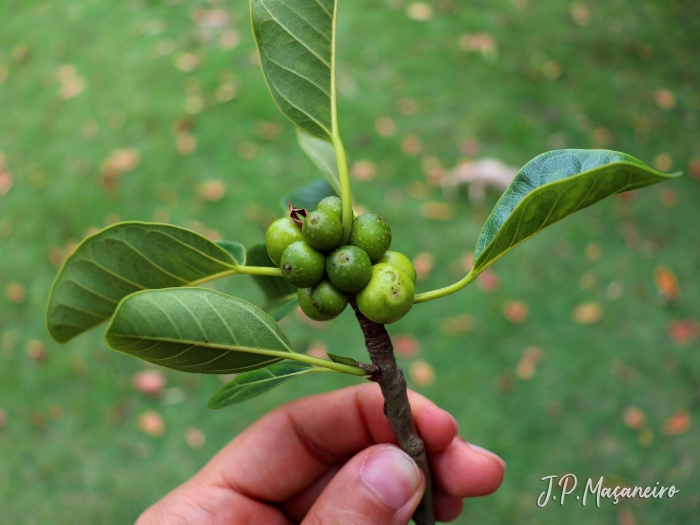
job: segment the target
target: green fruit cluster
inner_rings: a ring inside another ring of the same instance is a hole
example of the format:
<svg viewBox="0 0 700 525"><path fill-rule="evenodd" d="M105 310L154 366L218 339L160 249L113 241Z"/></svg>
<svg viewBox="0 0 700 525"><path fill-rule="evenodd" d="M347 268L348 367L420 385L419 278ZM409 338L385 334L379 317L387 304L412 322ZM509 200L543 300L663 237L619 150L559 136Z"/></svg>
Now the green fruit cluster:
<svg viewBox="0 0 700 525"><path fill-rule="evenodd" d="M343 312L353 293L359 310L368 318L378 323L387 324L397 321L409 311L413 303L416 272L409 258L400 253L388 251L392 238L391 228L381 216L369 213L355 217L348 245L340 245L343 232L341 199L334 196L323 199L314 211L307 214L300 227L289 217L274 222L266 231L266 246L271 260L280 268L285 279L298 288L299 303L305 314L312 319L322 321L333 319Z"/></svg>

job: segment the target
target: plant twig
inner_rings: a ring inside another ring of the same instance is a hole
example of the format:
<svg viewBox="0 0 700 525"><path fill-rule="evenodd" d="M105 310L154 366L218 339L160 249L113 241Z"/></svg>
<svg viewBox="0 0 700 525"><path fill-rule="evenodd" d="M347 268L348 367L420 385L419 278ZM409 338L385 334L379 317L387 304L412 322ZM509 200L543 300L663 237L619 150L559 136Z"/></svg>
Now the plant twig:
<svg viewBox="0 0 700 525"><path fill-rule="evenodd" d="M400 448L412 457L424 474L426 481L425 493L413 516L416 525L431 525L435 524L435 518L432 489L432 478L424 444L417 432L408 400L406 382L402 372L397 365L393 350L393 345L384 325L373 322L363 315L356 306L355 301L350 301L364 335L366 347L368 351L372 362L378 369L380 373L374 375L380 386L385 401L384 411L398 439Z"/></svg>

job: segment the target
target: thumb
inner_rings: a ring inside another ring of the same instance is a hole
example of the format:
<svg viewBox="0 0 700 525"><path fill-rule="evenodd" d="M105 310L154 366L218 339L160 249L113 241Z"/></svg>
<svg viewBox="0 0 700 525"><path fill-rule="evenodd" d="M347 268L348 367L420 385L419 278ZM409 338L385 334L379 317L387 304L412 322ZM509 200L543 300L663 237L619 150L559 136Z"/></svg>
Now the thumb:
<svg viewBox="0 0 700 525"><path fill-rule="evenodd" d="M392 445L375 445L357 454L337 473L318 498L301 524L338 523L353 525L407 525L421 498L425 487L424 475L412 459L400 449Z"/></svg>

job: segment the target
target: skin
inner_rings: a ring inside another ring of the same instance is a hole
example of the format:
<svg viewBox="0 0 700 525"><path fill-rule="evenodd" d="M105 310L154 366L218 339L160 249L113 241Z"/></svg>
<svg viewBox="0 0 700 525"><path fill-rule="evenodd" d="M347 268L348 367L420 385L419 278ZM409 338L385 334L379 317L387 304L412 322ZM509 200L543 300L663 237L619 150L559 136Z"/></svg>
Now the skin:
<svg viewBox="0 0 700 525"><path fill-rule="evenodd" d="M278 408L254 423L221 451L197 474L144 512L135 525L170 525L261 524L272 525L336 523L347 525L407 525L421 497L425 479L412 461L395 447L395 437L383 412L383 400L378 384L365 384L298 400ZM458 437L458 426L453 417L419 394L409 391L409 398L418 430L425 443L435 481L436 514L439 521L452 521L461 514L463 498L487 495L497 490L503 479L506 464L499 457Z"/></svg>

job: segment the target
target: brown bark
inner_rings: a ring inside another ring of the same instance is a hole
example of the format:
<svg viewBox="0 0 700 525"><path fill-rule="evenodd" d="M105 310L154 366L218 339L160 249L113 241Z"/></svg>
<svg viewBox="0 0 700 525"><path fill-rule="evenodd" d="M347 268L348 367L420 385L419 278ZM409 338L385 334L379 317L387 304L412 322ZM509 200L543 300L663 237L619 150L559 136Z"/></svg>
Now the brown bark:
<svg viewBox="0 0 700 525"><path fill-rule="evenodd" d="M384 326L368 319L360 312L355 303L350 301L363 332L366 346L372 362L379 370L370 378L378 382L385 400L384 411L398 439L399 445L416 463L423 472L426 480L425 492L421 501L413 516L416 525L433 525L435 521L432 488L432 479L424 444L417 432L408 400L406 382L402 372L397 365L391 340Z"/></svg>

